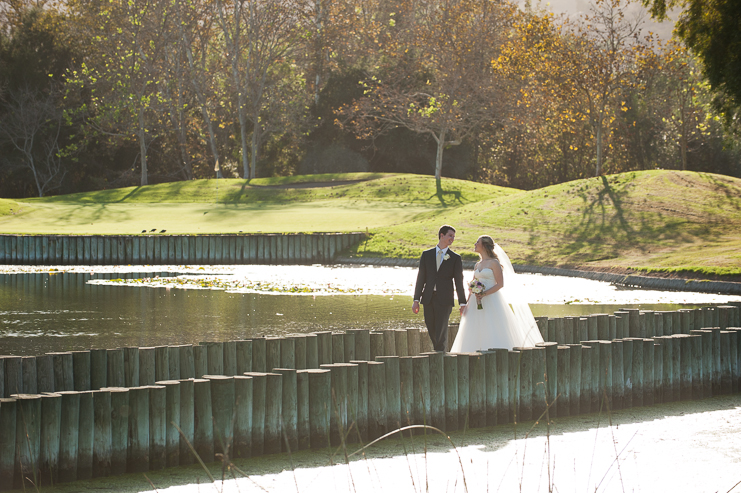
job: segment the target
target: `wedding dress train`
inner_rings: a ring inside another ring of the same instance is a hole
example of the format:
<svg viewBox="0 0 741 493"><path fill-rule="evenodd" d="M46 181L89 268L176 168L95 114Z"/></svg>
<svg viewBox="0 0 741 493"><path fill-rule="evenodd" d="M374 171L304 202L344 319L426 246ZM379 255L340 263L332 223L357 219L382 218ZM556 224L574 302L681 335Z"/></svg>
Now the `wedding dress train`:
<svg viewBox="0 0 741 493"><path fill-rule="evenodd" d="M531 311L524 299L520 284L508 258L502 249L496 244L495 249L503 270L503 288L492 294L483 297L481 301L482 309L478 309L475 295L471 295L464 314L461 318L459 329L450 352L459 353L472 352L496 348L511 349L515 347L533 347L543 340ZM474 271L474 278L482 282L487 290L496 284L493 271L488 268Z"/></svg>

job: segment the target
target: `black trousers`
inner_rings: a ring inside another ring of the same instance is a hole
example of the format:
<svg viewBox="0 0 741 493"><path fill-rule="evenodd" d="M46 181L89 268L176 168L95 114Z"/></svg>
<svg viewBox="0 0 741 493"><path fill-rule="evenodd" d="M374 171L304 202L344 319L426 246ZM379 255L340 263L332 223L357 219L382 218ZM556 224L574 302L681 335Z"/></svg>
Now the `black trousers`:
<svg viewBox="0 0 741 493"><path fill-rule="evenodd" d="M424 315L425 323L435 351L447 351L448 347L448 325L453 306L448 304L439 304L436 293L433 293L430 303L424 304Z"/></svg>

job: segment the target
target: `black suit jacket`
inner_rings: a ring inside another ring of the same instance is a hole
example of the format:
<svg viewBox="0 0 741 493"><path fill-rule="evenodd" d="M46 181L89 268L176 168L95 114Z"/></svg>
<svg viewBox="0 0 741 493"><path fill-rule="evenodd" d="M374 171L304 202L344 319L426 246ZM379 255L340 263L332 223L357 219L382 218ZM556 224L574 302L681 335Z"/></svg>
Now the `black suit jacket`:
<svg viewBox="0 0 741 493"><path fill-rule="evenodd" d="M424 251L420 259L418 275L415 288L414 299L419 300L422 304L429 303L436 287L437 296L441 303L449 301L448 305L454 305L454 298L453 281L458 295L459 304L466 304L466 294L463 284L462 261L461 256L448 249L449 260L443 260L438 271L436 264L436 247Z"/></svg>

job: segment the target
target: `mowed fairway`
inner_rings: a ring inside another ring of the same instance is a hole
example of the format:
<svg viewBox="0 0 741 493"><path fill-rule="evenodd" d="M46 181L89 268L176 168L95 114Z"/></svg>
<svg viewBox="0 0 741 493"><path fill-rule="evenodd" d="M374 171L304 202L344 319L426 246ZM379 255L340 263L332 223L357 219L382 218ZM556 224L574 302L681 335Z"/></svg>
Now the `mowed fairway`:
<svg viewBox="0 0 741 493"><path fill-rule="evenodd" d="M206 204L172 203L53 204L38 203L25 205L20 213L0 218L0 230L5 233L39 234L43 233L72 234L140 234L143 230L159 232L165 230L167 234L181 234L255 232L285 233L290 232L340 232L363 231L402 223L420 214L434 210L433 206L365 202L341 203L326 201L300 202L288 204Z"/></svg>
<svg viewBox="0 0 741 493"><path fill-rule="evenodd" d="M520 192L516 190L451 179L444 179L439 191L432 177L413 175L365 174L303 176L250 180L202 180L179 182L18 201L0 200L0 233L25 234L135 234L164 231L168 234L230 233L340 232L381 230L430 215L487 199Z"/></svg>

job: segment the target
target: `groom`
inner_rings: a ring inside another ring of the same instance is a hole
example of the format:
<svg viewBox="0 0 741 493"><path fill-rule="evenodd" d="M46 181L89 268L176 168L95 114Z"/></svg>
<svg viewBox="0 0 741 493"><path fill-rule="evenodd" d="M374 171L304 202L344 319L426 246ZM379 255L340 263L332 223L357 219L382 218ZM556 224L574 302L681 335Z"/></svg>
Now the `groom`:
<svg viewBox="0 0 741 493"><path fill-rule="evenodd" d="M462 262L461 257L449 248L455 238L455 229L448 225L443 225L439 230L437 246L423 252L420 260L412 310L416 315L419 311L420 302L424 307L424 316L429 335L436 351L447 351L448 323L454 303L453 280L455 282L461 314L466 303L466 297L463 285Z"/></svg>

